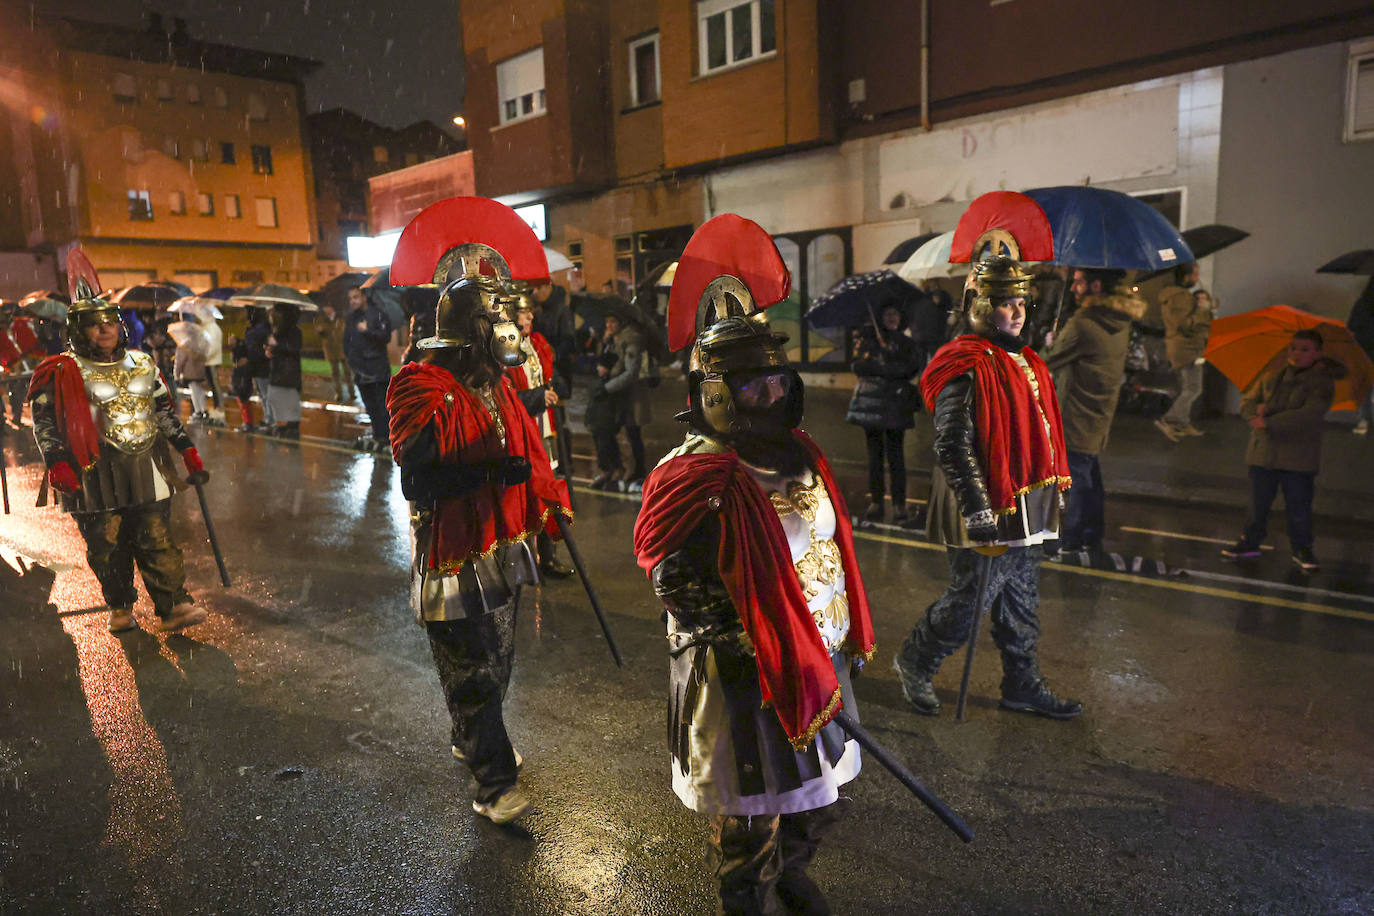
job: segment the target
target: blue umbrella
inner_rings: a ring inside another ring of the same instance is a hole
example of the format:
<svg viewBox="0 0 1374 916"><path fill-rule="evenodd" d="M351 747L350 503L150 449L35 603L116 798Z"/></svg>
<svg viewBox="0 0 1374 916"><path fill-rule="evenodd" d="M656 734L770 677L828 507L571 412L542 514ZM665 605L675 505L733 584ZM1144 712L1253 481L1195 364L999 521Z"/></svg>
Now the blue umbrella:
<svg viewBox="0 0 1374 916"><path fill-rule="evenodd" d="M1195 261L1194 255L1180 234L1161 213L1142 201L1121 192L1087 186L1061 186L1028 190L1023 192L1038 203L1049 219L1054 243L1055 263L1077 267L1146 270L1159 270Z"/></svg>
<svg viewBox="0 0 1374 916"><path fill-rule="evenodd" d="M873 320L883 309L891 305L908 312L910 304L922 297L923 293L887 268L847 277L812 302L806 314L807 323L814 328L832 328L855 327Z"/></svg>

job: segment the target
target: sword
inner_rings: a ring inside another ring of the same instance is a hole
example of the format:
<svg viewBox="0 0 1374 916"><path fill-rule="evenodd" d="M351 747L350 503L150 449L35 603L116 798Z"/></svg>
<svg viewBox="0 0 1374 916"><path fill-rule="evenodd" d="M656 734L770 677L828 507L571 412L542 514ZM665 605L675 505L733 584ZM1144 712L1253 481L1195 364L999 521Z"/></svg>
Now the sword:
<svg viewBox="0 0 1374 916"><path fill-rule="evenodd" d="M230 577L218 541L203 489L204 484L195 482L194 487L197 493L203 518L218 568L222 584L225 588L231 586Z"/></svg>
<svg viewBox="0 0 1374 916"><path fill-rule="evenodd" d="M4 514L11 514L6 466L7 462L4 450L5 442L7 435L7 424L0 416L0 495L3 499L3 506Z"/></svg>
<svg viewBox="0 0 1374 916"><path fill-rule="evenodd" d="M988 591L992 566L994 558L1003 554L1007 549L1005 545L989 545L973 548L978 555L977 589L975 603L975 615L969 639L956 709L956 721L964 722L967 697L976 645Z"/></svg>
<svg viewBox="0 0 1374 916"><path fill-rule="evenodd" d="M855 720L842 709L837 711L834 720L843 730L857 741L864 750L872 755L904 785L946 825L966 843L971 842L976 834L945 803L931 792L885 747L876 740Z"/></svg>
<svg viewBox="0 0 1374 916"><path fill-rule="evenodd" d="M575 542L572 538L567 521L563 514L555 511L553 515L573 563L581 580L606 641L617 667L623 667L622 656L613 638L607 621L594 588L587 574L585 565Z"/></svg>

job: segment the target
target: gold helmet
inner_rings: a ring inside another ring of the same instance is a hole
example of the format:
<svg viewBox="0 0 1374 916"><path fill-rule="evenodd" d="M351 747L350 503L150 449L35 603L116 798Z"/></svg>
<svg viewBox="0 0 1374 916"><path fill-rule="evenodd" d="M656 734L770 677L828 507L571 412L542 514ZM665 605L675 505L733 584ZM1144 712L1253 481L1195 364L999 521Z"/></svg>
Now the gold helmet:
<svg viewBox="0 0 1374 916"><path fill-rule="evenodd" d="M970 327L977 332L984 331L996 301L1018 297L1029 298L1032 294L1031 285L1033 277L1020 262L1004 255L992 255L977 262L969 275L965 289L973 294L968 316Z"/></svg>
<svg viewBox="0 0 1374 916"><path fill-rule="evenodd" d="M128 333L118 306L99 296L100 284L94 268L82 249L73 249L68 258L68 279L72 300L67 316L69 330L68 345L73 352L87 358L93 358L97 355L85 332L88 328L101 324L117 324L119 328L119 340L111 357L115 360L122 359L128 340Z"/></svg>
<svg viewBox="0 0 1374 916"><path fill-rule="evenodd" d="M771 238L759 225L731 213L708 220L694 235L683 253L674 277L669 306L669 346L676 351L692 341L688 380L689 410L679 416L702 431L728 438L750 432L756 418L741 402L739 388L764 375L779 375L788 392L782 403L768 407L770 425L790 429L800 423L803 401L801 378L789 367L784 346L787 336L770 328L764 309L786 297L790 289L790 276Z"/></svg>
<svg viewBox="0 0 1374 916"><path fill-rule="evenodd" d="M467 348L505 367L518 366L523 360L515 317L516 294L510 286L511 280L536 281L548 277L547 261L541 243L526 223L508 207L487 198L455 197L432 204L415 217L403 231L391 263L390 278L392 285L434 284L442 288L435 314L435 335L416 342L420 349Z"/></svg>

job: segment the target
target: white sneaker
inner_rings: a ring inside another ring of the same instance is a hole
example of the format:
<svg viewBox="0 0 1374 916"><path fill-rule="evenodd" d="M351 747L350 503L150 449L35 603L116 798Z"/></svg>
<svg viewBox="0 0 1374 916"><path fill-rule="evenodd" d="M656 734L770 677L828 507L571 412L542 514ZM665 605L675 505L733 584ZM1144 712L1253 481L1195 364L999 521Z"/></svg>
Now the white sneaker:
<svg viewBox="0 0 1374 916"><path fill-rule="evenodd" d="M475 812L487 818L497 825L505 824L515 819L529 807L530 801L517 786L510 789L494 801L489 803L484 803L474 800L472 806Z"/></svg>
<svg viewBox="0 0 1374 916"><path fill-rule="evenodd" d="M1369 428L1369 421L1361 420L1352 428L1352 432L1357 435L1367 435Z"/></svg>
<svg viewBox="0 0 1374 916"><path fill-rule="evenodd" d="M463 761L466 759L462 751L454 745L451 748L452 755L456 760ZM514 756L517 770L521 768L523 764L523 759L518 750L512 748Z"/></svg>

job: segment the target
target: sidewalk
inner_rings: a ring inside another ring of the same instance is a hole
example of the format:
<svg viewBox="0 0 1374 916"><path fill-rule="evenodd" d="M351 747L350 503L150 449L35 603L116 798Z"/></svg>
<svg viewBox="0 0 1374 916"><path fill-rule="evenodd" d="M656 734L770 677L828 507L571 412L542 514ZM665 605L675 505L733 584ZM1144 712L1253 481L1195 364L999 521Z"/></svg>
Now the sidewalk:
<svg viewBox="0 0 1374 916"><path fill-rule="evenodd" d="M1118 413L1107 450L1100 456L1108 496L1243 512L1248 504L1249 482L1243 458L1250 429L1236 416L1200 422L1205 436L1171 443L1154 427L1153 420L1139 415ZM1326 518L1374 522L1374 436L1355 436L1347 427L1328 424L1324 433L1322 470L1318 477L1314 512ZM866 448L861 430L843 421L851 390L808 387L804 429L820 443L842 480L851 509L861 509L866 489ZM681 441L685 427L671 418L686 405L686 384L677 376L665 377L653 392L654 414L652 423L644 429L650 464ZM933 432L929 415L917 414L917 426L906 439L910 497L919 499L928 494ZM590 379L579 377L567 409L575 456L592 455L592 442L582 421ZM629 447L622 445L627 464Z"/></svg>

